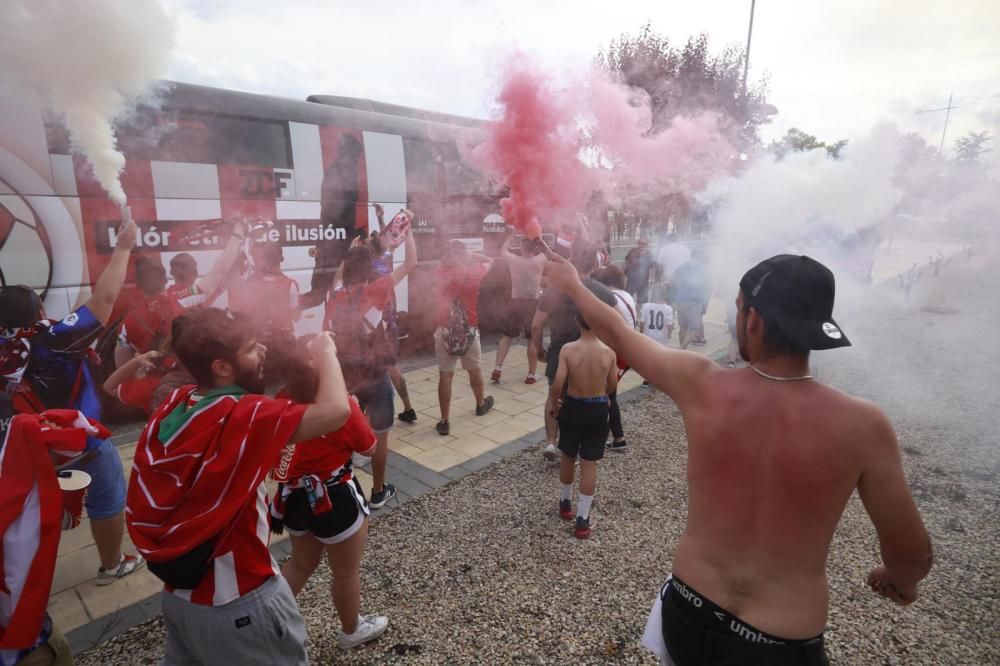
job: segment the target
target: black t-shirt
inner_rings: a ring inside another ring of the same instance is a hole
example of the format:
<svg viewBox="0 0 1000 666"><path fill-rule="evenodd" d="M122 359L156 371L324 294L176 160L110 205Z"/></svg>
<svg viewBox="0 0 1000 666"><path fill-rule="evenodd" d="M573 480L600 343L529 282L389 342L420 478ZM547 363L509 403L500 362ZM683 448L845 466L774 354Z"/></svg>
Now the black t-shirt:
<svg viewBox="0 0 1000 666"><path fill-rule="evenodd" d="M548 287L543 291L538 304L538 310L549 314L548 322L550 329L550 348L559 348L567 343L575 341L580 336L580 329L577 320L577 309L572 300L561 291L552 287ZM588 277L582 280L584 285L598 296L604 303L614 303L614 295L603 285Z"/></svg>

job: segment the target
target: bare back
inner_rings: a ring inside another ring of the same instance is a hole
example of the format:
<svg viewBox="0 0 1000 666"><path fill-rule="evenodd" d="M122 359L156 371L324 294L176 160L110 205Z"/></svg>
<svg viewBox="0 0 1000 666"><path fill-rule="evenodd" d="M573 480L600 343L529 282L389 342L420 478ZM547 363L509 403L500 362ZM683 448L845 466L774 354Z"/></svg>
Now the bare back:
<svg viewBox="0 0 1000 666"><path fill-rule="evenodd" d="M789 638L807 638L821 633L825 625L828 599L825 564L833 532L863 470L867 412L863 402L813 380L778 382L759 377L748 368L734 371L710 370L697 400L682 407L688 438L689 515L686 532L682 535L674 560L674 571L684 581L732 613L768 633Z"/></svg>
<svg viewBox="0 0 1000 666"><path fill-rule="evenodd" d="M583 334L580 339L563 346L560 352L560 366L565 365L568 382L567 391L569 395L581 398L604 396L615 389L609 385L609 376L616 376L616 353L592 335Z"/></svg>

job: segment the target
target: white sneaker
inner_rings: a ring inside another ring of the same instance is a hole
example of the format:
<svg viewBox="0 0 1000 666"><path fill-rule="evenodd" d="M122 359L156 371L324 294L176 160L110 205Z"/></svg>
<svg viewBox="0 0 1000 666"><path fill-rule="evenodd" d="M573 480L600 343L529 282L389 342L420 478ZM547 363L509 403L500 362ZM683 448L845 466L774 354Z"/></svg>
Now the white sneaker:
<svg viewBox="0 0 1000 666"><path fill-rule="evenodd" d="M542 453L545 460L552 461L557 460L559 453L557 447L551 442L545 446Z"/></svg>
<svg viewBox="0 0 1000 666"><path fill-rule="evenodd" d="M379 637L387 628L389 621L387 616L369 615L359 617L357 626L355 632L351 634L345 634L342 630L338 636L337 645L339 649L346 650L356 647L373 640Z"/></svg>
<svg viewBox="0 0 1000 666"><path fill-rule="evenodd" d="M109 584L140 569L145 563L145 559L138 555L127 555L123 554L119 565L113 569L105 570L103 567L99 568L95 583L99 586L104 586Z"/></svg>

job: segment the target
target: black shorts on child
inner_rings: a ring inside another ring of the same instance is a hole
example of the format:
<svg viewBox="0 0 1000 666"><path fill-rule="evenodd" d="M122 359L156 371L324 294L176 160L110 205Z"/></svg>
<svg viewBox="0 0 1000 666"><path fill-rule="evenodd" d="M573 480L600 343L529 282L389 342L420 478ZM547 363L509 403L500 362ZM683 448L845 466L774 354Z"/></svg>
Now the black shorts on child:
<svg viewBox="0 0 1000 666"><path fill-rule="evenodd" d="M578 398L566 395L559 413L559 450L572 458L578 456L584 460L595 461L603 458L607 438L609 431L609 402L606 396L587 398Z"/></svg>
<svg viewBox="0 0 1000 666"><path fill-rule="evenodd" d="M301 536L309 532L324 544L334 544L346 540L360 529L369 512L368 506L360 485L356 479L343 483L330 483L326 485L332 505L331 510L316 514L312 511L306 490L302 489L293 490L287 497L285 504L284 525L291 535Z"/></svg>

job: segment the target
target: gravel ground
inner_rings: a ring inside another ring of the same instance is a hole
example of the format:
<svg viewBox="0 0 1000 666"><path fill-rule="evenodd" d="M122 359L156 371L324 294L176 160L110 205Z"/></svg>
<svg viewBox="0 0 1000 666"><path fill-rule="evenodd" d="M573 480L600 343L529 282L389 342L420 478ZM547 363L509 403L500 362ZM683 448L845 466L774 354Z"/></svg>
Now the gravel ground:
<svg viewBox="0 0 1000 666"><path fill-rule="evenodd" d="M543 462L535 451L524 452L407 504L373 523L363 571L364 609L390 615L390 630L376 643L344 655L335 649L337 624L327 592L328 573L322 568L299 598L311 637L310 653L315 663L575 663L656 663L638 644L648 609L671 564L671 555L686 518L685 439L679 413L661 393L649 391L623 408L631 452L606 457L599 469L595 532L589 541L577 541L555 512L558 486L554 465ZM907 304L869 306L866 324L852 330L841 320L856 345L878 350L878 359L864 353L816 359L823 379L883 403L895 421L909 478L935 544L936 564L918 602L905 610L872 594L863 583L868 571L879 562L875 534L856 496L850 503L833 541L830 562L831 607L827 638L833 664L1000 664L1000 612L997 432L1000 302L994 295L998 262L995 255L953 267L915 293ZM154 620L78 657L78 664L153 664L161 657L163 624ZM920 312L921 302L959 308L955 316Z"/></svg>

